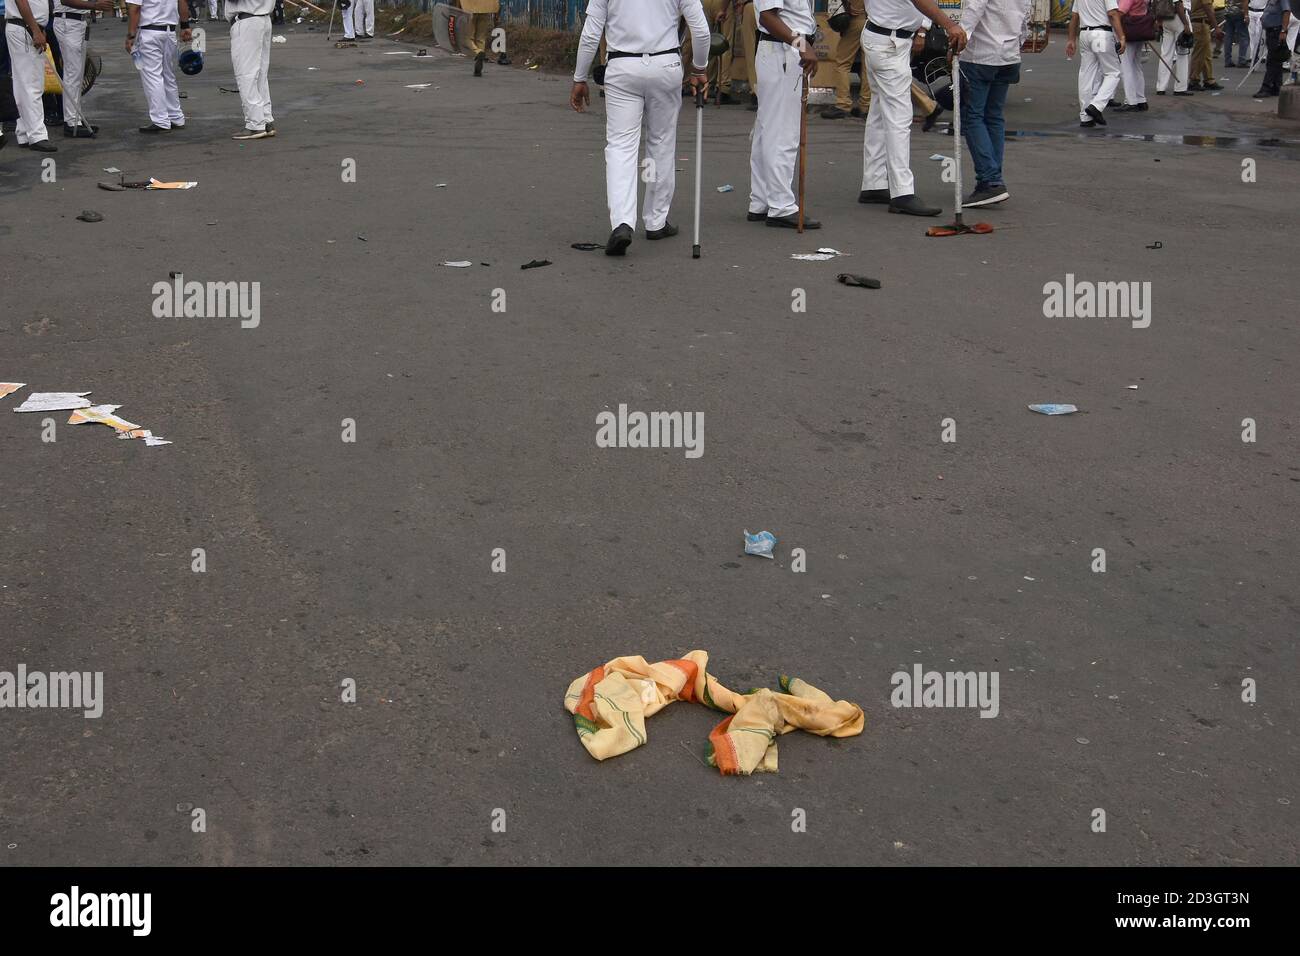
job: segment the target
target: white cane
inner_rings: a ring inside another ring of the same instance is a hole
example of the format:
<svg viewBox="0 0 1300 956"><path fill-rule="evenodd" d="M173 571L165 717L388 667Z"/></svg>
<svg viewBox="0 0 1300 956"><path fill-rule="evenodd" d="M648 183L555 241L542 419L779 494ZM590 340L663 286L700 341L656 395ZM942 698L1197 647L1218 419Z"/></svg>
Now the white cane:
<svg viewBox="0 0 1300 956"><path fill-rule="evenodd" d="M327 42L332 38L332 26L335 12L338 0L334 0L334 1L331 7L329 23L327 27Z"/></svg>
<svg viewBox="0 0 1300 956"><path fill-rule="evenodd" d="M700 206L702 175L702 128L704 108L704 94L702 90L697 90L695 95L696 115L695 182L694 225L694 241L692 251L692 259L699 259L701 255L700 238Z"/></svg>

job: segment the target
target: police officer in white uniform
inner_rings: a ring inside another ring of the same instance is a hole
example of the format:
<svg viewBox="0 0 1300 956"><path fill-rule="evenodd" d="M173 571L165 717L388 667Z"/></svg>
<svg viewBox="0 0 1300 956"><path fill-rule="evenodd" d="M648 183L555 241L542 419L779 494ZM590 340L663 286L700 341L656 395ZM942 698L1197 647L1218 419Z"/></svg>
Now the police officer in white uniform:
<svg viewBox="0 0 1300 956"><path fill-rule="evenodd" d="M272 41L272 28L270 16L274 7L274 0L226 0L226 18L230 21L231 57L245 119L244 128L231 137L236 140L249 140L265 138L276 135L269 88L269 70Z"/></svg>
<svg viewBox="0 0 1300 956"><path fill-rule="evenodd" d="M1084 127L1105 126L1106 122L1103 112L1115 92L1120 80L1120 58L1127 46L1116 0L1074 0L1066 49L1066 58L1072 58L1077 48L1080 55L1078 87L1080 125Z"/></svg>
<svg viewBox="0 0 1300 956"><path fill-rule="evenodd" d="M352 0L352 4L346 14L350 14L351 22L354 32L354 37L369 38L374 38L375 19L374 0Z"/></svg>
<svg viewBox="0 0 1300 956"><path fill-rule="evenodd" d="M54 152L58 149L50 143L44 121L43 96L46 40L40 24L49 20L49 0L7 0L5 16L6 41L11 65L13 95L19 112L16 128L16 136L19 146L43 152Z"/></svg>
<svg viewBox="0 0 1300 956"><path fill-rule="evenodd" d="M582 113L590 101L588 81L603 31L608 51L605 79L607 197L612 231L605 249L607 255L622 256L630 244L635 226L641 126L645 118L647 164L643 217L647 239L655 240L677 235L677 227L667 221L675 186L676 130L681 104L682 65L677 31L679 18L685 18L692 37L691 90L703 93L707 88L706 71L711 33L700 0L590 0L580 41L570 103L573 109Z"/></svg>
<svg viewBox="0 0 1300 956"><path fill-rule="evenodd" d="M125 46L136 62L148 104L150 124L139 129L141 133L155 134L185 127L185 117L180 105L175 73L178 54L177 33L179 27L181 39L188 42L190 38L189 22L190 12L189 0L126 0L128 7L128 26ZM186 15L182 23L179 15L183 8Z"/></svg>
<svg viewBox="0 0 1300 956"><path fill-rule="evenodd" d="M917 197L910 167L910 132L913 119L911 56L914 35L927 19L942 27L948 36L950 50L956 55L966 46L967 36L963 29L940 10L935 0L867 0L867 20L861 35L864 62L872 96L864 134L862 183L858 201L865 204L888 204L889 212L921 216L938 216L942 210L925 204Z"/></svg>
<svg viewBox="0 0 1300 956"><path fill-rule="evenodd" d="M81 106L81 89L84 77L85 47L89 21L94 17L89 11L111 12L113 8L112 0L53 0L53 28L58 41L63 63L61 82L63 93L64 133L65 137L84 138L94 137L99 128L86 122Z"/></svg>
<svg viewBox="0 0 1300 956"><path fill-rule="evenodd" d="M811 0L754 0L758 26L758 41L755 59L758 101L757 115L751 138L751 186L747 220L764 221L768 226L797 228L800 209L793 185L798 155L804 73L810 74L817 69L818 59L812 47L812 38L816 31ZM819 229L821 223L808 217L805 210L804 229Z"/></svg>
<svg viewBox="0 0 1300 956"><path fill-rule="evenodd" d="M1192 33L1190 20L1182 0L1176 0L1174 7L1175 17L1156 20L1161 28L1160 43L1161 47L1157 68L1157 95L1165 95L1171 77L1173 81L1173 96L1190 97L1195 93L1188 90L1190 51L1177 49L1177 40L1180 35ZM1126 58L1130 51L1126 47Z"/></svg>

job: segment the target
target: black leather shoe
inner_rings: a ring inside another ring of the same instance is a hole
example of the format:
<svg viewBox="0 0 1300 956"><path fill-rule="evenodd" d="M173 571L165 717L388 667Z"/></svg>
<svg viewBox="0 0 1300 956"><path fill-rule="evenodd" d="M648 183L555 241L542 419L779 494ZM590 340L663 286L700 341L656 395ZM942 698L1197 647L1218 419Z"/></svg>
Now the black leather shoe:
<svg viewBox="0 0 1300 956"><path fill-rule="evenodd" d="M483 67L485 60L485 53L479 53L476 57L473 72L474 77L481 77L483 72Z"/></svg>
<svg viewBox="0 0 1300 956"><path fill-rule="evenodd" d="M922 128L923 132L927 132L932 129L943 111L942 107L936 105L935 109L928 114L925 119Z"/></svg>
<svg viewBox="0 0 1300 956"><path fill-rule="evenodd" d="M850 115L855 118L865 119L869 111L856 107L855 107L850 111Z"/></svg>
<svg viewBox="0 0 1300 956"><path fill-rule="evenodd" d="M738 102L730 93L724 91L719 94L717 99L718 105L732 105Z"/></svg>
<svg viewBox="0 0 1300 956"><path fill-rule="evenodd" d="M835 106L824 108L819 114L822 118L831 120L845 118L849 113Z"/></svg>
<svg viewBox="0 0 1300 956"><path fill-rule="evenodd" d="M659 240L677 235L679 231L677 227L665 221L665 225L661 228L656 230L646 230L645 235L647 240Z"/></svg>
<svg viewBox="0 0 1300 956"><path fill-rule="evenodd" d="M1094 121L1096 125L1103 126L1108 125L1101 110L1090 104L1085 109L1085 113Z"/></svg>
<svg viewBox="0 0 1300 956"><path fill-rule="evenodd" d="M756 94L750 93L750 102L747 108L750 111L757 111L758 105L758 99Z"/></svg>
<svg viewBox="0 0 1300 956"><path fill-rule="evenodd" d="M863 190L859 193L857 201L863 204L888 204L891 198L889 190L886 187L881 189Z"/></svg>
<svg viewBox="0 0 1300 956"><path fill-rule="evenodd" d="M1083 128L1095 128L1098 124L1094 120L1090 119L1085 121L1081 121L1079 125Z"/></svg>
<svg viewBox="0 0 1300 956"><path fill-rule="evenodd" d="M510 58L503 52L498 55L496 62L499 65L510 65L512 61L511 62Z"/></svg>
<svg viewBox="0 0 1300 956"><path fill-rule="evenodd" d="M932 207L925 205L914 193L902 196L896 197L890 201L889 212L926 217L940 216L942 209L938 207Z"/></svg>
<svg viewBox="0 0 1300 956"><path fill-rule="evenodd" d="M770 216L766 217L766 225L771 227L797 229L799 224L798 221L798 212L784 217L774 217ZM803 224L804 230L820 229L821 225L819 221L805 217Z"/></svg>
<svg viewBox="0 0 1300 956"><path fill-rule="evenodd" d="M48 153L58 151L56 147L46 139L36 142L29 143L28 148L35 151Z"/></svg>
<svg viewBox="0 0 1300 956"><path fill-rule="evenodd" d="M631 243L633 235L632 227L627 224L619 224L611 233L605 249L605 254L609 256L623 256L626 250Z"/></svg>
<svg viewBox="0 0 1300 956"><path fill-rule="evenodd" d="M1175 90L1172 95L1180 97L1188 97L1193 96L1196 94L1189 90L1179 91Z"/></svg>
<svg viewBox="0 0 1300 956"><path fill-rule="evenodd" d="M139 128L138 131L144 134L155 134L168 132L169 130L152 123L148 126Z"/></svg>
<svg viewBox="0 0 1300 956"><path fill-rule="evenodd" d="M63 130L63 135L67 138L92 138L98 133L98 126L79 125L73 126L64 123Z"/></svg>
<svg viewBox="0 0 1300 956"><path fill-rule="evenodd" d="M765 222L767 218L766 212L751 212L747 212L747 221L752 222Z"/></svg>

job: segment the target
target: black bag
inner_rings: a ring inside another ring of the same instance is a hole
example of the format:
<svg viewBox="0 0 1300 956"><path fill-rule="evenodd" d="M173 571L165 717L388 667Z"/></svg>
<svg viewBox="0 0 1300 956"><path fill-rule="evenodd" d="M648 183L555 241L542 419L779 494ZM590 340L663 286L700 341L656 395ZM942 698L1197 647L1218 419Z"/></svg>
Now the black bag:
<svg viewBox="0 0 1300 956"><path fill-rule="evenodd" d="M829 0L828 7L828 24L832 30L841 36L851 23L851 18L844 0Z"/></svg>

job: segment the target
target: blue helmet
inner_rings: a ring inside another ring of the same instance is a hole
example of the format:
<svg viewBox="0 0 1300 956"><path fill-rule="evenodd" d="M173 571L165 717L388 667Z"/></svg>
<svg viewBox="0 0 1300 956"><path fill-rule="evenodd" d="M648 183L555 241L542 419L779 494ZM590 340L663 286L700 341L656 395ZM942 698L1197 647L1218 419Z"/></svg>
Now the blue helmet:
<svg viewBox="0 0 1300 956"><path fill-rule="evenodd" d="M202 53L191 49L181 53L179 60L180 70L187 75L195 75L201 72L203 68L204 61Z"/></svg>

